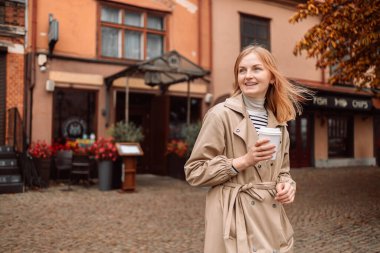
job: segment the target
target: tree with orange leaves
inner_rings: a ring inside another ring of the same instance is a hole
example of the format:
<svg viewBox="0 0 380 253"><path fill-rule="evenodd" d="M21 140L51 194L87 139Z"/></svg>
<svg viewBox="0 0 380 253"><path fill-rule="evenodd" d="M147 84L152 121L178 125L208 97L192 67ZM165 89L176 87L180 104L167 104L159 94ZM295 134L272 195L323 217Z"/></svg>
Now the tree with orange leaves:
<svg viewBox="0 0 380 253"><path fill-rule="evenodd" d="M380 84L380 0L308 0L306 3L297 5L298 11L290 18L289 22L294 24L303 20L310 16L316 16L320 18L320 23L311 28L296 45L293 54L300 55L302 51L306 51L308 57L313 57L317 58L317 67L321 68L334 67L329 80L331 84L341 83L348 84L353 84L360 88L367 87L378 94Z"/></svg>

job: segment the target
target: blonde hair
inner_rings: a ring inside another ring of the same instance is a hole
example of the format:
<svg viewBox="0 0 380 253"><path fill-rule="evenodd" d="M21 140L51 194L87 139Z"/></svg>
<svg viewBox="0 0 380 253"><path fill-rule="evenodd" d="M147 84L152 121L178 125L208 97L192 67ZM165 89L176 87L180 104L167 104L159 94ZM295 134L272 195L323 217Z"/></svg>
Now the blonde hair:
<svg viewBox="0 0 380 253"><path fill-rule="evenodd" d="M234 70L235 81L233 87L233 92L232 96L236 96L241 93L241 91L238 82L238 77L239 65L243 58L249 54L254 53L259 57L263 64L271 73L274 80L273 84L270 85L266 94L266 98L265 107L271 110L274 114L278 122L282 123L291 120L295 118L297 113L302 114L302 109L301 102L308 99L308 95L312 95L311 91L303 87L292 84L287 79L278 69L276 61L273 55L266 49L257 45L250 45L243 49L237 58L235 63Z"/></svg>

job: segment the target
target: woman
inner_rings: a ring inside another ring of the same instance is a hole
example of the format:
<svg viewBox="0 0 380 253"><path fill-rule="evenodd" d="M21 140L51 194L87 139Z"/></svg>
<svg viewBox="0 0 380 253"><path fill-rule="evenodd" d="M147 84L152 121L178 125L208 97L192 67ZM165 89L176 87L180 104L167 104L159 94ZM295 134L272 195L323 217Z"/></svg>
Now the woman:
<svg viewBox="0 0 380 253"><path fill-rule="evenodd" d="M300 102L306 90L291 84L278 70L274 58L269 51L259 46L249 46L243 50L237 58L234 69L235 79L233 95L223 103L218 104L209 110L204 119L202 127L191 155L185 166L186 179L192 186L211 186L206 198L205 229L205 253L293 252L293 231L282 205L294 202L296 186L289 173L289 137L286 127L286 122L295 118L297 112L301 112ZM278 150L267 140L258 140L257 130L262 126L280 129L282 134ZM276 160L270 160L276 151Z"/></svg>

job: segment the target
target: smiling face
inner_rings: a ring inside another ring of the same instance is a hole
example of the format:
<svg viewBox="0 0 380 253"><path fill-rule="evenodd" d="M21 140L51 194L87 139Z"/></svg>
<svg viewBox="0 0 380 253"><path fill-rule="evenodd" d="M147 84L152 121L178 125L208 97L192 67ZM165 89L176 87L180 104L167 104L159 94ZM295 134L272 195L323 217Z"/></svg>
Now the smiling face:
<svg viewBox="0 0 380 253"><path fill-rule="evenodd" d="M273 82L273 78L271 73L264 65L260 59L255 52L251 52L242 58L241 63L240 61L238 69L237 78L238 84L240 89L245 96L252 98L264 98L271 82Z"/></svg>

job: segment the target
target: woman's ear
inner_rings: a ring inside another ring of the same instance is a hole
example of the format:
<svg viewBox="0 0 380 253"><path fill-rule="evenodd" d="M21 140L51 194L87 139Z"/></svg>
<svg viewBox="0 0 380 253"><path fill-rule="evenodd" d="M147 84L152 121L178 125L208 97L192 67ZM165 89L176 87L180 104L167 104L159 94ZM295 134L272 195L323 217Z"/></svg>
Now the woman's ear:
<svg viewBox="0 0 380 253"><path fill-rule="evenodd" d="M269 82L270 85L273 85L275 83L275 79L276 80L274 75L272 74L271 73L271 78Z"/></svg>

